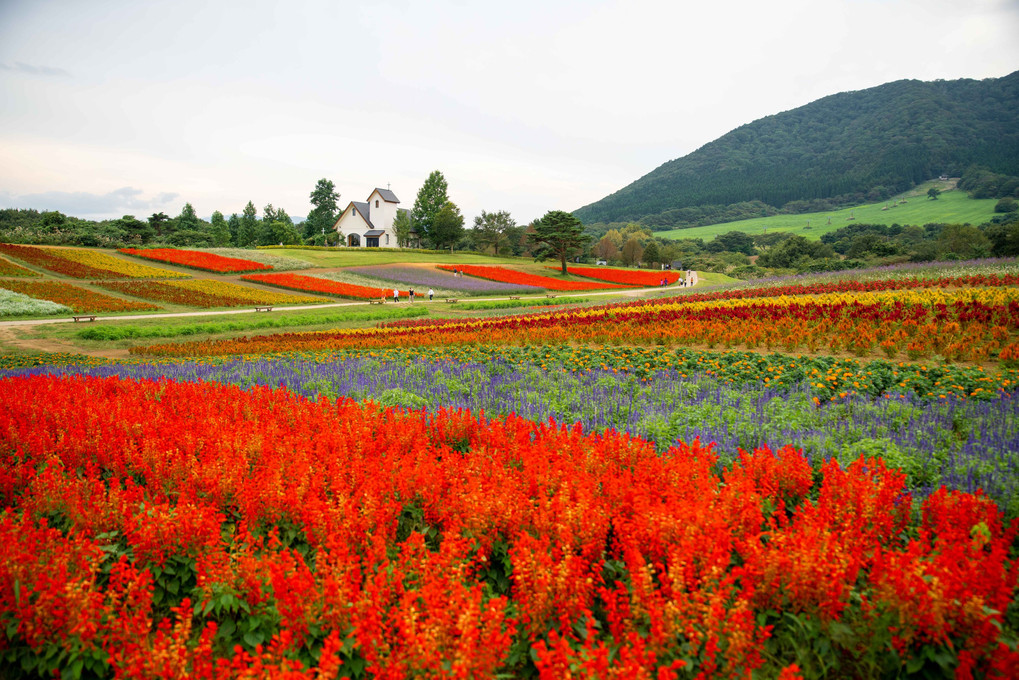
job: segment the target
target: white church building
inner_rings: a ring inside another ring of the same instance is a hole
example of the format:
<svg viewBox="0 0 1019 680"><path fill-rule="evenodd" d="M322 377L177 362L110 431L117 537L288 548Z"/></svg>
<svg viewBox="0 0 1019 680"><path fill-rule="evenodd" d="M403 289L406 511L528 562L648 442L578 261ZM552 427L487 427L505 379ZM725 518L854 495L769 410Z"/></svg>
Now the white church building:
<svg viewBox="0 0 1019 680"><path fill-rule="evenodd" d="M393 224L398 213L407 211L398 207L399 200L390 189L375 188L365 202L351 201L340 215L333 228L344 235L348 247L369 247L400 248ZM418 247L418 234L412 230L410 236L410 247Z"/></svg>

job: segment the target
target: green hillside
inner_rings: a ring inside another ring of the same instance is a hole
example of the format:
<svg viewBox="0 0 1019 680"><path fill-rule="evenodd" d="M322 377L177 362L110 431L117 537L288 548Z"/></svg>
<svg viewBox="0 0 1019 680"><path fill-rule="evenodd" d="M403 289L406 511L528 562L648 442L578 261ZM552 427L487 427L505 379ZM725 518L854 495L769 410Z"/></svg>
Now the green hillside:
<svg viewBox="0 0 1019 680"><path fill-rule="evenodd" d="M772 216L704 226L658 232L656 236L674 239L692 239L701 238L707 241L720 234L737 231L752 235L776 232L791 232L814 240L849 224L920 225L933 223L978 225L987 222L993 215L997 199L971 199L962 190L945 190L936 201L927 199L926 190L935 183L924 183L917 189L883 202L824 212Z"/></svg>
<svg viewBox="0 0 1019 680"><path fill-rule="evenodd" d="M995 172L1019 176L1019 71L1003 78L928 82L903 80L860 91L832 95L793 110L770 116L740 127L688 155L669 162L608 197L574 212L586 224L637 220L655 229L692 224L700 206L723 208L743 203L753 210L732 218L772 211L793 201L825 200L844 205L883 200L942 174L958 177L971 165L983 165Z"/></svg>

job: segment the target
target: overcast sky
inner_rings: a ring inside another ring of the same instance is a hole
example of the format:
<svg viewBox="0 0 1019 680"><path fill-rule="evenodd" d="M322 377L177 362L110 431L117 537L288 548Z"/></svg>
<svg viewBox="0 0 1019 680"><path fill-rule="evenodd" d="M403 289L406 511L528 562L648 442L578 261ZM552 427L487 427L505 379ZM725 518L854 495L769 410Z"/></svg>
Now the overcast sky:
<svg viewBox="0 0 1019 680"><path fill-rule="evenodd" d="M1002 77L1019 68L1019 0L755 0L692 2L629 0L475 2L187 0L0 0L0 207L33 207L97 219L162 211L175 216L189 200L200 214L240 212L249 199L260 209L269 202L299 217L310 211L309 194L320 177L331 179L341 195L341 207L388 184L408 208L429 172L441 170L468 223L482 210L509 210L518 222L586 205L743 124L833 94L908 78L921 80Z"/></svg>

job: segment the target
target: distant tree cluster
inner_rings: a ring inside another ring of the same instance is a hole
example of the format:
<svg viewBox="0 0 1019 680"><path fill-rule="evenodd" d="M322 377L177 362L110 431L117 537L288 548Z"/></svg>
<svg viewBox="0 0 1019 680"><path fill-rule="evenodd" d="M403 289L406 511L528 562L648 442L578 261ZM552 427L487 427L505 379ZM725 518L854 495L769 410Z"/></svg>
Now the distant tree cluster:
<svg viewBox="0 0 1019 680"><path fill-rule="evenodd" d="M987 223L979 226L964 224L891 225L854 223L813 240L787 232L775 232L753 236L734 230L710 239L662 239L644 225L636 222L586 226L584 231L593 238L583 253L585 259L603 261L613 265L652 267L667 265L678 268L717 272L744 279L780 274L831 271L900 263L1019 256L1019 208L1000 213Z"/></svg>
<svg viewBox="0 0 1019 680"><path fill-rule="evenodd" d="M337 234L332 230L337 218L339 197L332 182L321 178L310 196L313 208L304 224L299 227L283 208L276 208L270 203L264 207L260 219L257 208L249 201L240 214L234 213L228 218L220 211L214 211L209 220L200 219L191 203L185 203L178 215L172 217L160 211L142 219L130 214L116 219L94 221L68 216L56 211L40 211L32 209L0 209L0 239L8 242L99 247L115 247L149 245L167 245L177 247L210 247L337 243Z"/></svg>

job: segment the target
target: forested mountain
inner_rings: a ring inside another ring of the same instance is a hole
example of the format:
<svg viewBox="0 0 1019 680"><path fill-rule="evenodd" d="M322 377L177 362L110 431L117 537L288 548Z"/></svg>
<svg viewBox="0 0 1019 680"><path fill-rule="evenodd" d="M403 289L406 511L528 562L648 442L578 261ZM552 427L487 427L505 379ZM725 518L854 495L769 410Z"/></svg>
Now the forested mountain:
<svg viewBox="0 0 1019 680"><path fill-rule="evenodd" d="M1003 78L928 82L903 80L860 91L834 94L793 110L769 116L740 127L684 157L670 161L621 190L574 212L584 223L638 221L653 227L671 227L688 223L708 206L715 212L745 213L748 206L755 210L781 207L791 202L824 199L837 204L884 199L925 180L944 174L957 177L974 164L1000 174L1019 175L1019 71Z"/></svg>

